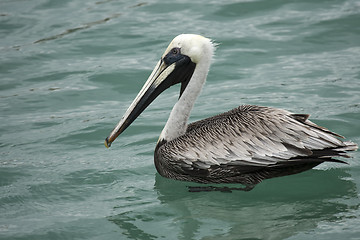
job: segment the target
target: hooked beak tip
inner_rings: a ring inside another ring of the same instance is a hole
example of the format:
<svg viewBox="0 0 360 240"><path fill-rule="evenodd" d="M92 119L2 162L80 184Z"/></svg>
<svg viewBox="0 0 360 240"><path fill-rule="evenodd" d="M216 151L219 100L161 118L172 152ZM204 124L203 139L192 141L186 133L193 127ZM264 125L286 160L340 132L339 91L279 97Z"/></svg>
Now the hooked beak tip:
<svg viewBox="0 0 360 240"><path fill-rule="evenodd" d="M104 144L106 148L109 148L111 145L111 141L110 143L108 138L106 138Z"/></svg>

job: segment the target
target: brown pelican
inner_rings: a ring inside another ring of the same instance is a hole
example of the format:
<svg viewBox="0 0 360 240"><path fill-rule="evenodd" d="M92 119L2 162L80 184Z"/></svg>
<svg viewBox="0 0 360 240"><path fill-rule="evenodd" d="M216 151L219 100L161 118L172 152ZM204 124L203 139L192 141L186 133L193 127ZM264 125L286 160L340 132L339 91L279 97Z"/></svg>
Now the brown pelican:
<svg viewBox="0 0 360 240"><path fill-rule="evenodd" d="M198 35L188 34L183 34L174 38L164 53L141 90L125 113L119 123L105 140L105 146L109 148L112 143L143 111L158 95L171 86L180 83L180 96L172 110L155 148L154 159L156 168L160 175L172 179L202 183L239 183L245 186L242 190L250 190L257 184L265 179L299 173L312 168L323 162L343 162L332 157L349 157L345 152L357 150L357 144L340 140L341 136L315 124L308 120L309 114L294 114L285 110L268 107L249 105L240 106L230 111L202 120L189 124L187 122L195 101L207 77L215 46L210 39ZM217 189L212 186L210 190ZM194 187L193 191L199 190Z"/></svg>

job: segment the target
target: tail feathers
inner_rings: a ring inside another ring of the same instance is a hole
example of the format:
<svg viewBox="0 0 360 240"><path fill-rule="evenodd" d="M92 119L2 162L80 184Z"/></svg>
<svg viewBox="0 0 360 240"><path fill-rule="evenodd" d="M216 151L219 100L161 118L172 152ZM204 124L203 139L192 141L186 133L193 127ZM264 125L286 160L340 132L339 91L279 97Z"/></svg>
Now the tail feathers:
<svg viewBox="0 0 360 240"><path fill-rule="evenodd" d="M346 141L348 142L343 142L345 146L334 149L336 151L342 152L349 151L356 151L358 149L358 145L357 144L350 141Z"/></svg>
<svg viewBox="0 0 360 240"><path fill-rule="evenodd" d="M324 162L334 162L338 163L349 164L346 162L341 160L330 158L326 158L325 157Z"/></svg>
<svg viewBox="0 0 360 240"><path fill-rule="evenodd" d="M317 159L320 161L326 162L330 162L347 163L341 160L335 159L333 158L335 157L339 157L350 158L350 156L346 153L349 151L355 151L358 149L358 145L350 141L346 141L348 142L342 142L345 144L342 146L340 146L336 148L329 148L318 150L312 150L312 155L308 157L313 160Z"/></svg>

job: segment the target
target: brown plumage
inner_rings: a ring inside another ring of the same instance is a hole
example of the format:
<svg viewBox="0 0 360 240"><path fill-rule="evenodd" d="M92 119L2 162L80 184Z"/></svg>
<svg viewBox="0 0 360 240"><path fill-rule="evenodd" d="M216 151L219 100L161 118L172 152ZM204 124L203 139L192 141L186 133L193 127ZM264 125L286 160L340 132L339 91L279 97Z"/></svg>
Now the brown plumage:
<svg viewBox="0 0 360 240"><path fill-rule="evenodd" d="M244 105L222 114L189 124L185 134L169 142L163 141L158 143L155 152L155 164L158 171L162 176L179 180L192 181L203 183L240 183L248 186L248 191L253 186L265 179L298 173L312 168L325 161L345 163L333 157L349 157L345 152L356 150L358 146L351 142L344 142L339 139L341 136L315 124L308 120L309 115L301 114L293 114L287 111L274 108L249 105Z"/></svg>

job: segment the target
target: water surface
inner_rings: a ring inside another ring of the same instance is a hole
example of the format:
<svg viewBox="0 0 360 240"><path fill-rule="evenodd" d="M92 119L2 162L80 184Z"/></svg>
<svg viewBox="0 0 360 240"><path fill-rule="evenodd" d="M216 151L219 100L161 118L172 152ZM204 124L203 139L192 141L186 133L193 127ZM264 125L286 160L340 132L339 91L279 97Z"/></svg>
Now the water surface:
<svg viewBox="0 0 360 240"><path fill-rule="evenodd" d="M223 112L242 104L255 104L283 108L298 113L310 113L313 121L360 144L360 2L355 0L333 1L178 1L174 3L159 0L145 1L118 1L106 0L90 1L2 0L0 4L0 208L0 239L356 239L360 239L360 200L360 154L355 152L346 165L327 163L305 173L265 181L250 192L216 193L188 193L186 187L189 183L165 179L158 175L153 164L153 152L157 139L173 105L178 98L179 88L173 87L161 95L114 143L110 151L104 147L103 142L140 89L171 39L181 33L198 33L211 38L219 44L207 82L196 104L190 120L194 121Z"/></svg>

